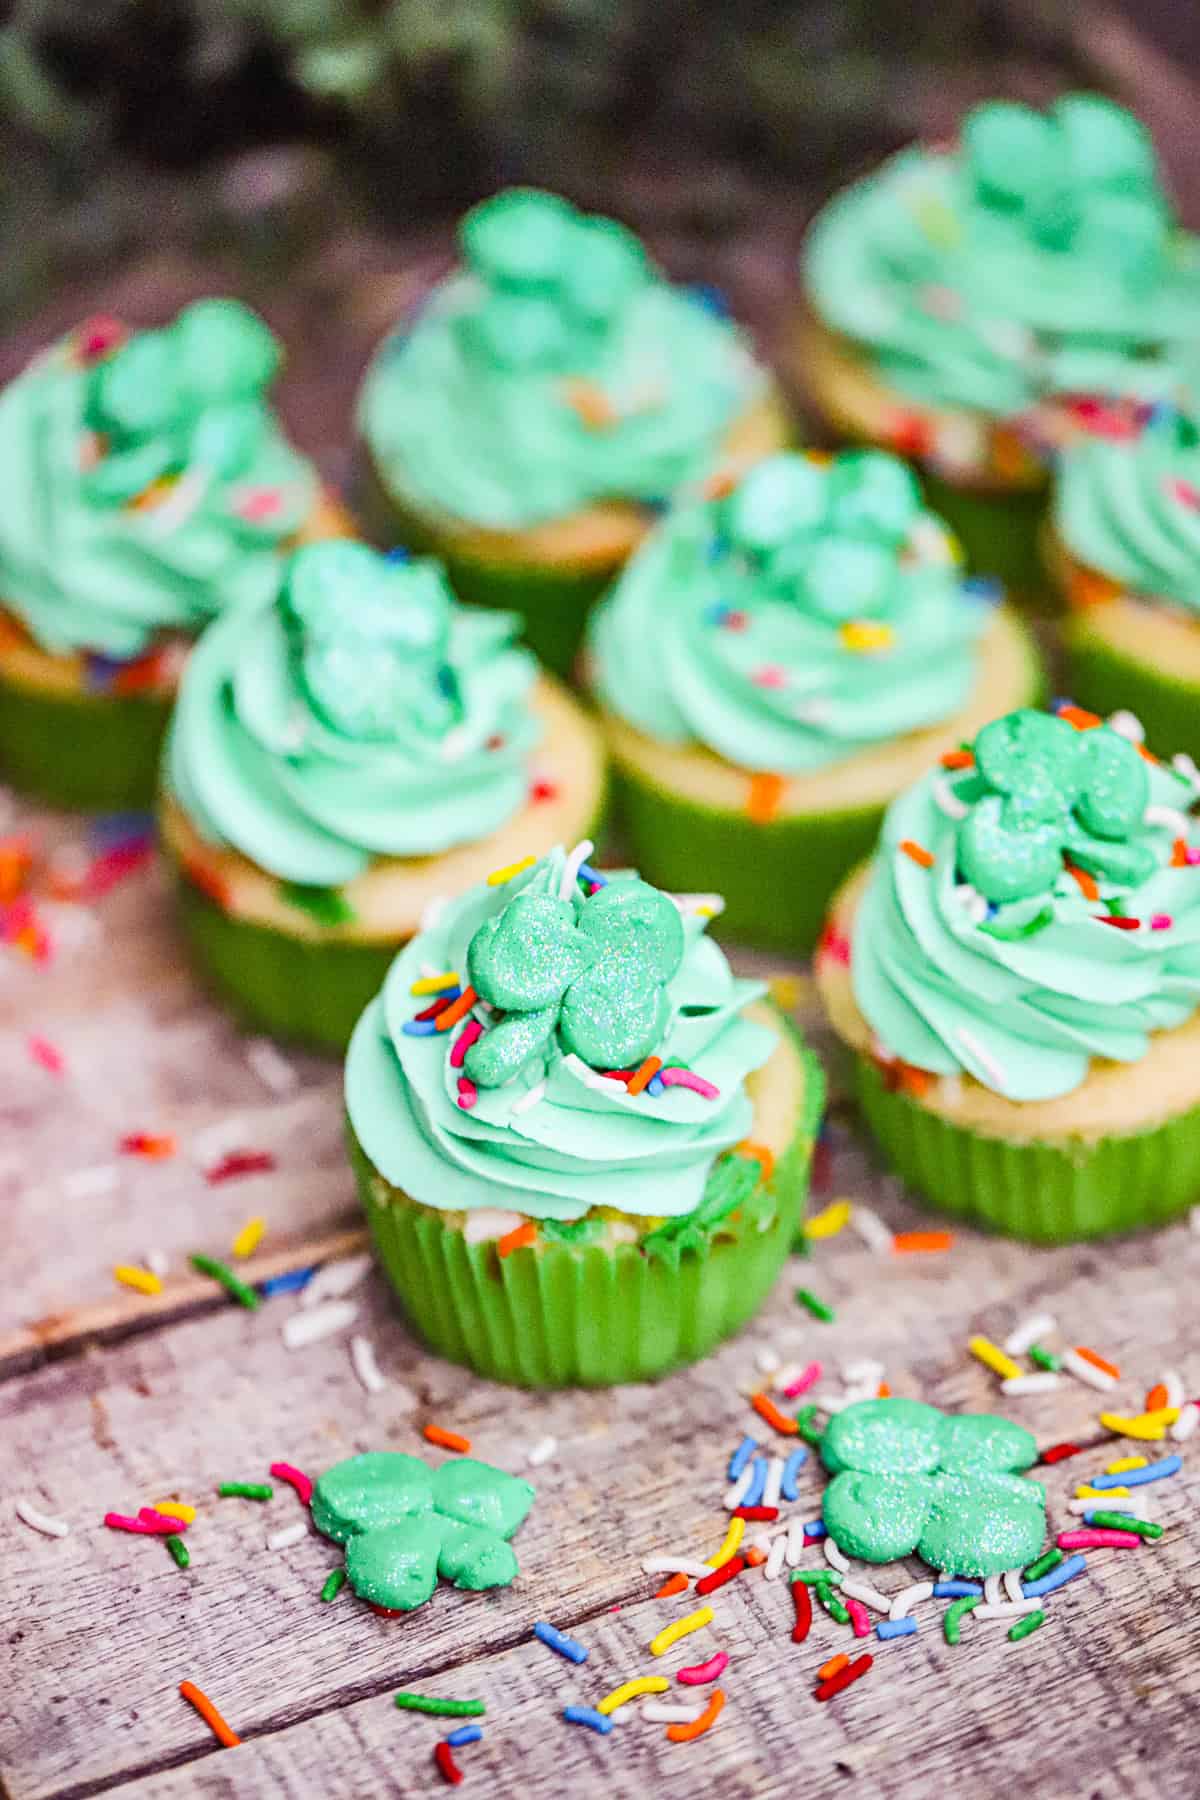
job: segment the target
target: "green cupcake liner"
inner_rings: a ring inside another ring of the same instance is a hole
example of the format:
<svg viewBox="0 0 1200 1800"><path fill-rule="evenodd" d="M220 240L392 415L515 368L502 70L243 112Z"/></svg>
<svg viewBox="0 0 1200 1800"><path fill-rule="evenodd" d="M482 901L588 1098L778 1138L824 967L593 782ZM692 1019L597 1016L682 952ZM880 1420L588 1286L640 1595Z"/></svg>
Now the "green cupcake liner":
<svg viewBox="0 0 1200 1800"><path fill-rule="evenodd" d="M864 1117L887 1156L906 1183L939 1209L987 1226L1006 1235L1038 1243L1061 1244L1161 1225L1187 1211L1200 1195L1200 1106L1147 1131L1073 1143L1015 1142L955 1125L901 1092L890 1090L879 1068L865 1057L857 1058L857 1093Z"/></svg>
<svg viewBox="0 0 1200 1800"><path fill-rule="evenodd" d="M119 696L86 692L66 694L0 678L0 779L29 796L52 806L99 812L151 809L154 801L163 742L173 706L173 696L145 693Z"/></svg>
<svg viewBox="0 0 1200 1800"><path fill-rule="evenodd" d="M1200 758L1200 688L1116 650L1090 629L1086 614L1070 623L1067 633L1068 694L1079 704L1104 716L1121 709L1131 710L1144 725L1148 745L1165 755L1183 751Z"/></svg>
<svg viewBox="0 0 1200 1800"><path fill-rule="evenodd" d="M524 1387L601 1386L652 1379L697 1360L747 1322L765 1299L787 1258L801 1215L824 1091L820 1066L806 1048L803 1114L788 1152L777 1161L771 1182L779 1205L767 1230L744 1229L738 1237L715 1237L702 1248L683 1250L676 1268L628 1243L614 1248L555 1242L546 1237L501 1259L494 1242L469 1244L462 1231L383 1181L348 1127L350 1153L376 1251L414 1329L437 1353L493 1379Z"/></svg>
<svg viewBox="0 0 1200 1800"><path fill-rule="evenodd" d="M1047 488L1022 489L1004 493L987 493L956 486L924 468L918 472L930 507L948 522L966 552L968 573L996 577L1003 582L1008 598L1025 611L1044 616L1061 612L1061 602L1044 566L1041 551L1041 536L1047 509Z"/></svg>

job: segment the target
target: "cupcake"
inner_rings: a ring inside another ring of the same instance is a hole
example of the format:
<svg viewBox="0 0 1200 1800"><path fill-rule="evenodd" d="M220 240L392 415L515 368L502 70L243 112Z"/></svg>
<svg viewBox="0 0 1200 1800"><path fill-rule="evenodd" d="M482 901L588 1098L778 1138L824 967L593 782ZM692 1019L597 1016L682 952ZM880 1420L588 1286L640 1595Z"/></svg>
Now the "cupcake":
<svg viewBox="0 0 1200 1800"><path fill-rule="evenodd" d="M362 513L379 541L432 551L444 560L462 599L517 609L532 647L549 667L565 675L571 668L587 607L642 540L655 513L678 487L704 478L716 464L747 464L788 441L780 401L738 332L694 292L670 285L648 262L639 240L614 221L582 214L553 194L513 189L474 209L460 227L463 267L440 285L422 311L384 343L367 373L358 408L363 455Z"/></svg>
<svg viewBox="0 0 1200 1800"><path fill-rule="evenodd" d="M1167 766L1090 714L1067 706L1057 716L1022 710L985 726L970 749L943 759L890 808L877 857L837 895L815 973L833 1028L855 1054L859 1097L866 1120L901 1175L935 1205L1020 1237L1054 1243L1161 1223L1191 1206L1200 1191L1200 828L1188 812L1198 790L1193 769Z"/></svg>
<svg viewBox="0 0 1200 1800"><path fill-rule="evenodd" d="M1160 182L1150 137L1134 117L1107 99L1077 93L1060 99L1044 115L1023 105L993 101L967 114L958 144L910 147L828 203L812 227L802 263L806 306L790 351L794 371L827 421L842 434L915 457L925 471L932 503L951 521L978 570L997 574L1017 593L1037 595L1045 586L1036 551L1049 464L1061 443L1092 429L1129 424L1176 387L1181 357L1200 339L1200 241L1178 229Z"/></svg>
<svg viewBox="0 0 1200 1800"><path fill-rule="evenodd" d="M401 952L354 1032L345 1070L351 1152L376 1249L413 1325L435 1350L488 1376L529 1386L598 1385L651 1378L698 1358L752 1316L778 1274L797 1230L823 1094L820 1068L754 982L735 979L698 911L628 874L603 876L585 862L587 843L466 891ZM430 994L444 1010L430 1019Z"/></svg>
<svg viewBox="0 0 1200 1800"><path fill-rule="evenodd" d="M165 849L176 874L182 919L200 966L246 1021L280 1035L342 1050L359 1013L381 983L398 945L410 938L438 897L594 823L603 800L603 757L596 730L577 705L514 641L515 619L458 606L438 564L386 558L363 544L343 541L310 545L294 553L280 591L224 613L203 635L185 669L165 763L159 820Z"/></svg>
<svg viewBox="0 0 1200 1800"><path fill-rule="evenodd" d="M204 623L225 610L274 598L290 548L346 529L344 517L322 493L313 467L287 443L268 405L269 389L281 360L279 346L260 318L232 300L203 300L188 307L166 328L129 334L111 319L92 320L38 357L0 394L0 454L8 481L0 511L0 777L54 804L100 809L141 808L152 804L161 744L187 648Z"/></svg>
<svg viewBox="0 0 1200 1800"><path fill-rule="evenodd" d="M1086 706L1105 713L1131 707L1151 740L1200 756L1200 425L1194 415L1164 409L1138 435L1071 446L1061 461L1052 512L1048 558L1058 574L1070 609L1066 629L1071 694Z"/></svg>
<svg viewBox="0 0 1200 1800"><path fill-rule="evenodd" d="M1037 659L1023 625L964 577L956 542L940 520L923 509L915 479L902 463L882 452L862 451L829 459L782 452L758 465L724 496L679 505L649 538L594 616L586 662L609 746L632 853L650 880L688 891L706 880L724 895L727 933L799 955L812 948L835 885L874 845L885 807L943 748L951 748L992 717L1037 697Z"/></svg>

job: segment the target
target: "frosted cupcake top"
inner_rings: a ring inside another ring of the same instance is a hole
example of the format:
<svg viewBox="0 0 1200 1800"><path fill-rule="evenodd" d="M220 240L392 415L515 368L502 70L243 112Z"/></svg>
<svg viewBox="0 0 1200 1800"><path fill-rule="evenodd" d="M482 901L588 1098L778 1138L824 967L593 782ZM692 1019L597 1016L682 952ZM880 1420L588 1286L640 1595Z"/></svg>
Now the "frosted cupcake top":
<svg viewBox="0 0 1200 1800"><path fill-rule="evenodd" d="M850 957L854 996L882 1055L942 1076L966 1072L984 1086L1012 1100L1043 1100L1071 1092L1085 1081L1092 1058L1134 1063L1147 1053L1151 1033L1183 1024L1200 1004L1200 832L1186 812L1194 797L1194 769L1166 767L1092 715L1065 707L1057 716L1025 710L994 721L889 809L879 852L853 923Z"/></svg>
<svg viewBox="0 0 1200 1800"><path fill-rule="evenodd" d="M515 814L526 801L528 760L540 730L527 705L537 663L513 642L518 621L508 614L458 606L437 563L397 561L356 542L339 540L313 544L294 553L280 597L230 611L205 632L185 668L168 747L168 783L199 833L213 844L233 847L280 879L308 886L338 886L365 872L375 856L425 856L484 838Z"/></svg>
<svg viewBox="0 0 1200 1800"><path fill-rule="evenodd" d="M0 504L0 603L15 613L41 648L53 653L92 651L117 660L138 657L163 630L195 631L222 609L271 598L278 591L287 544L310 515L319 491L314 470L285 440L268 405L268 392L281 360L278 344L260 318L233 300L204 300L185 308L169 327L130 334L112 320L93 320L38 357L0 395L0 457L6 478Z"/></svg>
<svg viewBox="0 0 1200 1800"><path fill-rule="evenodd" d="M601 876L584 861L586 843L567 856L560 850L465 892L397 956L384 987L356 1027L346 1064L346 1094L349 1119L367 1156L384 1178L423 1205L453 1212L505 1207L541 1220L570 1224L597 1207L673 1220L705 1206L722 1219L758 1186L757 1163L721 1157L747 1136L754 1114L744 1081L775 1049L776 1034L742 1015L764 987L734 977L721 950L704 935L705 917L632 876Z"/></svg>
<svg viewBox="0 0 1200 1800"><path fill-rule="evenodd" d="M763 391L764 379L738 332L691 293L671 286L652 269L637 238L613 221L583 214L550 193L511 189L471 211L460 228L463 268L441 284L422 313L385 343L368 372L358 406L360 429L381 475L397 495L427 509L496 530L520 530L614 498L657 503L711 466L727 431Z"/></svg>
<svg viewBox="0 0 1200 1800"><path fill-rule="evenodd" d="M1053 513L1056 534L1075 559L1132 592L1168 601L1192 613L1200 612L1200 429L1193 415L1164 410L1141 432L1117 438L1083 440L1069 447L1060 466Z"/></svg>
<svg viewBox="0 0 1200 1800"><path fill-rule="evenodd" d="M825 324L864 347L886 383L924 403L1008 418L1050 396L1127 395L1153 399L1173 390L1181 355L1200 338L1200 240L1179 230L1159 178L1151 139L1135 117L1107 99L1077 93L1060 99L1045 114L1008 101L987 103L967 114L958 145L909 148L834 199L817 218L804 253L804 276L811 303Z"/></svg>
<svg viewBox="0 0 1200 1800"><path fill-rule="evenodd" d="M943 721L966 704L978 672L978 640L986 622L987 604L963 577L956 544L942 521L923 509L915 480L906 465L881 452L846 452L829 461L786 452L755 466L730 494L680 506L649 537L591 620L590 643L594 687L607 708L656 742L702 745L739 767L790 775L823 768L882 742Z"/></svg>

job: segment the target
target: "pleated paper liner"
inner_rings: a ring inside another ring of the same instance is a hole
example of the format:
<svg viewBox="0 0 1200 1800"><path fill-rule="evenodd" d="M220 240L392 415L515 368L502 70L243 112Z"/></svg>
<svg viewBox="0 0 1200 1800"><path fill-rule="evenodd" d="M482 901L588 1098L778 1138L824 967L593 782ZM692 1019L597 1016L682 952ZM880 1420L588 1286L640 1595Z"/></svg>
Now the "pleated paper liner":
<svg viewBox="0 0 1200 1800"><path fill-rule="evenodd" d="M46 689L0 674L0 780L30 797L56 807L102 812L149 809L153 806L161 751L175 696L156 691L120 695Z"/></svg>
<svg viewBox="0 0 1200 1800"><path fill-rule="evenodd" d="M1162 1225L1188 1210L1200 1193L1200 1107L1194 1107L1148 1130L1089 1141L1019 1142L954 1124L898 1089L892 1089L873 1060L856 1057L857 1092L864 1117L890 1162L907 1184L939 1209L1013 1237L1044 1244L1066 1243Z"/></svg>

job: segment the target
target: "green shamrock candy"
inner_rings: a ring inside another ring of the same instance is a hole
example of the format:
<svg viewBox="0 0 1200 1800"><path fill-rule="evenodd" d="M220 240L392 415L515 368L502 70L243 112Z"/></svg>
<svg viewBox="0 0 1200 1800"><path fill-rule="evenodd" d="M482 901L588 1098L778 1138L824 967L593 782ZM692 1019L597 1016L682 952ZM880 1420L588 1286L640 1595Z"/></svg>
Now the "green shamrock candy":
<svg viewBox="0 0 1200 1800"><path fill-rule="evenodd" d="M829 514L832 527L839 532L875 539L892 549L905 541L920 513L922 504L919 487L911 469L897 458L878 450L842 452L829 466Z"/></svg>
<svg viewBox="0 0 1200 1800"><path fill-rule="evenodd" d="M924 1404L899 1398L853 1404L832 1417L822 1440L822 1458L834 1477L825 1494L823 1516L828 1532L843 1551L869 1562L885 1562L916 1551L931 1567L978 1578L1020 1566L1038 1553L1045 1536L1045 1498L1043 1488L1016 1475L1037 1461L1036 1441L1025 1429L992 1415L946 1415Z"/></svg>
<svg viewBox="0 0 1200 1800"><path fill-rule="evenodd" d="M828 497L828 477L816 461L795 452L781 452L755 465L729 495L712 503L724 532L741 548L755 556L766 556L798 537L805 537L824 521Z"/></svg>

